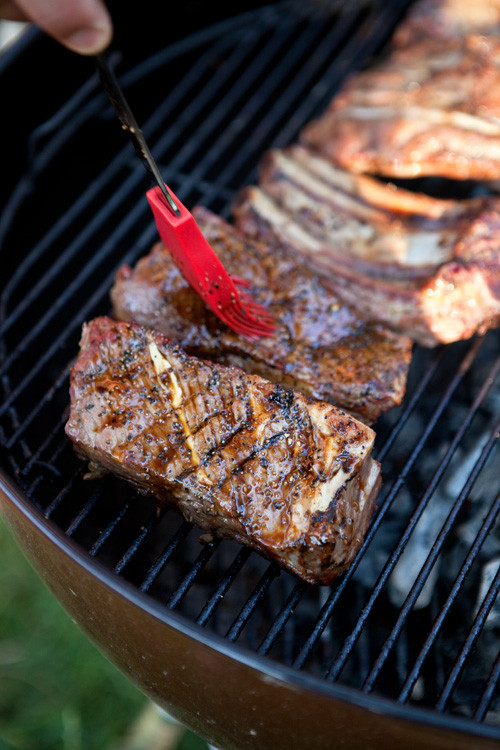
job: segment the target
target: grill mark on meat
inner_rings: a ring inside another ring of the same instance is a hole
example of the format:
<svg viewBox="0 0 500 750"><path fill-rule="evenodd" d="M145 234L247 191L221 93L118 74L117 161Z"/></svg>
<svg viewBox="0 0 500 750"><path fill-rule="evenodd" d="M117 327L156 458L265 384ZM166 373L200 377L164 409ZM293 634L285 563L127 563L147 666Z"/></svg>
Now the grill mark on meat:
<svg viewBox="0 0 500 750"><path fill-rule="evenodd" d="M265 450L286 437L288 446L295 444L293 439L292 444L288 442L290 430L281 430L269 437L262 439L266 424L263 420L259 419L259 407L249 391L248 396L249 423L257 421L258 425L256 435L257 441L261 440L256 446L250 449L247 455L238 460L238 450L233 451L234 456L232 465L230 468L230 475L223 481L227 483L232 475L239 473L252 461L258 461L263 470L267 468L267 461L258 455L265 454ZM286 413L288 418L293 401L293 394L290 392L278 387L268 397L268 401L277 404L282 412ZM230 453L231 447L230 443L221 451L224 456ZM303 421L305 417L302 417L302 426L304 427ZM308 430L311 427L309 419Z"/></svg>
<svg viewBox="0 0 500 750"><path fill-rule="evenodd" d="M224 460L226 468L224 475L216 484L220 488L226 479L234 470L234 466L230 465L233 452L232 447L232 443L236 442L243 432L247 430L252 421L253 417L250 400L245 401L246 411L246 417L242 424L235 429L231 430L221 440L216 428L218 424L225 421L225 410L222 410L202 421L197 427L192 430L188 427L193 438L200 431L206 432L207 428L211 431L213 444L213 448L207 450L202 454L201 461L204 468L208 464L218 450ZM202 392L202 388L199 383L197 395ZM211 484L214 482L207 477L207 481ZM204 441L209 442L206 436L204 433ZM242 398L239 394L238 398Z"/></svg>
<svg viewBox="0 0 500 750"><path fill-rule="evenodd" d="M100 317L83 327L80 354L71 372L71 408L66 430L80 456L90 462L91 473L102 470L114 472L137 487L178 508L188 520L213 534L238 540L312 583L328 583L351 563L368 525L380 483L380 467L371 456L374 432L332 405L314 401L239 370L192 358L158 332ZM193 442L189 449L176 411L183 406ZM174 405L157 378L170 384L172 373L179 388ZM150 347L152 342L163 359L153 364ZM213 420L214 413L225 415L224 423ZM192 447L201 460L194 466Z"/></svg>
<svg viewBox="0 0 500 750"><path fill-rule="evenodd" d="M284 439L288 447L296 454L300 451L301 443L299 434L300 428L304 429L304 418L307 422L306 430L311 430L311 421L309 417L300 414L300 422L297 426L297 430L294 431L293 426L297 419L296 415L290 415L294 402L293 393L281 387L277 387L268 397L268 401L278 405L282 411L288 418L291 416L292 424L292 428L288 427L267 438L249 452L249 454L236 463L232 468L232 474L241 472L245 465L254 460L258 461L260 465L263 469L267 468L267 461L258 455L264 453L266 449ZM294 468L284 477L296 475L298 469ZM311 482L313 483L320 478L316 475ZM258 408L254 407L254 413L252 417L258 412ZM250 409L252 409L252 398L249 399ZM310 466L308 469L314 472L314 466ZM328 473L328 469L332 468L327 466L324 473ZM348 457L353 461L352 457Z"/></svg>
<svg viewBox="0 0 500 750"><path fill-rule="evenodd" d="M278 326L275 336L249 343L223 325L204 305L179 272L167 250L160 243L132 269L125 265L117 273L111 295L115 317L160 330L190 353L217 362L234 365L289 388L300 390L307 395L339 405L367 423L374 423L381 413L400 403L404 394L412 346L411 340L375 323L364 320L352 306L348 307L316 272L279 246L271 251L267 244L252 241L248 236L203 207L194 207L193 213L203 233L230 273L248 281L251 297L270 310Z"/></svg>
<svg viewBox="0 0 500 750"><path fill-rule="evenodd" d="M262 443L251 449L248 454L241 459L237 459L229 469L224 479L221 480L220 486L222 487L230 482L233 477L244 469L248 463L257 460L262 468L267 468L267 461L263 458L259 461L259 454L265 454L267 448L271 447L281 439L282 439L285 433L282 431L262 441Z"/></svg>

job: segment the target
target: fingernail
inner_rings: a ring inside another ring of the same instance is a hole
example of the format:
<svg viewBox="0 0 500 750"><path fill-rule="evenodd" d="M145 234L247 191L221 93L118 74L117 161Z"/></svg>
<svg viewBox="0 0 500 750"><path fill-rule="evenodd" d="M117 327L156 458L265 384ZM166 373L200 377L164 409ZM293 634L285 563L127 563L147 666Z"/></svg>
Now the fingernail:
<svg viewBox="0 0 500 750"><path fill-rule="evenodd" d="M108 25L88 28L82 28L77 30L68 36L65 41L66 45L71 49L76 52L87 55L97 54L105 49L111 40L111 30Z"/></svg>

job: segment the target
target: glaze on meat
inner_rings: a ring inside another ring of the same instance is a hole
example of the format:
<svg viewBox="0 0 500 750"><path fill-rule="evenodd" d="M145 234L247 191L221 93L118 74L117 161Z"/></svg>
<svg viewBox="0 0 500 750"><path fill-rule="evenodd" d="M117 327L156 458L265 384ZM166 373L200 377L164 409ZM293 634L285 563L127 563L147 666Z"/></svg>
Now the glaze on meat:
<svg viewBox="0 0 500 750"><path fill-rule="evenodd" d="M312 400L234 367L227 367L191 357L159 332L102 317L84 325L79 356L71 372L71 411L65 430L81 457L91 462L91 468L112 472L165 503L173 504L191 523L218 536L237 539L311 583L328 583L349 566L361 543L373 510L380 483L380 465L371 458L374 432L335 406Z"/></svg>

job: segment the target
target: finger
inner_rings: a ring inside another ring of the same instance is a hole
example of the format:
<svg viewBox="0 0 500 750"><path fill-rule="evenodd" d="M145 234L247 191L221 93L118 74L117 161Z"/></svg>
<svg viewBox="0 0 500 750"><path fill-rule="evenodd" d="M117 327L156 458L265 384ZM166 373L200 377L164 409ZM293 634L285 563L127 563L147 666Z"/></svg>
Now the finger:
<svg viewBox="0 0 500 750"><path fill-rule="evenodd" d="M81 54L92 55L103 51L111 41L112 33L112 23L108 11L101 0L49 0L17 0L17 5L26 18L32 21L66 47Z"/></svg>

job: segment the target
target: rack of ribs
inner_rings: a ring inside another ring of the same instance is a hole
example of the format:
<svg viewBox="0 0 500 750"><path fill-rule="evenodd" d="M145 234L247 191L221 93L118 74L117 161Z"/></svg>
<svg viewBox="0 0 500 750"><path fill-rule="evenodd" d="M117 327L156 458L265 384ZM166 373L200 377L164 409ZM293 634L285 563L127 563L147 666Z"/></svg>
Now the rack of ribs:
<svg viewBox="0 0 500 750"><path fill-rule="evenodd" d="M353 74L321 115L306 125L299 136L301 143L315 150L337 165L353 172L375 174L396 178L412 178L431 175L458 180L463 179L497 181L500 175L500 37L474 33L444 38L430 34L416 37L416 41L393 47L385 58L365 70Z"/></svg>
<svg viewBox="0 0 500 750"><path fill-rule="evenodd" d="M497 325L500 318L500 198L488 196L465 200L442 200L396 187L367 176L350 174L302 146L294 145L284 150L271 150L262 160L258 185L245 188L237 195L233 208L236 225L249 236L301 257L322 276L323 283L337 293L345 303L355 308L362 317L391 327L427 347L467 338Z"/></svg>

